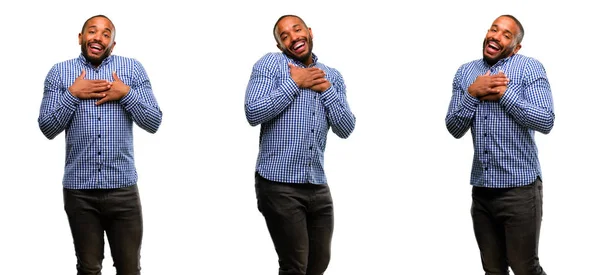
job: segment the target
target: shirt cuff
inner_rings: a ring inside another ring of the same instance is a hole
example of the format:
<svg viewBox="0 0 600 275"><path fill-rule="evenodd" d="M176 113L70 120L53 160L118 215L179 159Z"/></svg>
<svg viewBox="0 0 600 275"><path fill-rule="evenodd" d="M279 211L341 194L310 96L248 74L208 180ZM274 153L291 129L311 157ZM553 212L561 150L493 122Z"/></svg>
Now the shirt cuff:
<svg viewBox="0 0 600 275"><path fill-rule="evenodd" d="M134 93L133 89L130 88L130 90L122 99L121 97L120 104L127 110L129 110L133 104L134 105L139 99L139 95L136 93Z"/></svg>
<svg viewBox="0 0 600 275"><path fill-rule="evenodd" d="M508 112L510 113L513 108L517 105L519 99L517 94L512 91L514 90L509 87L508 86L504 94L500 99L499 101L500 105L505 107Z"/></svg>
<svg viewBox="0 0 600 275"><path fill-rule="evenodd" d="M299 93L300 89L292 78L291 77L289 78L284 78L280 87L280 90L291 100L293 100Z"/></svg>
<svg viewBox="0 0 600 275"><path fill-rule="evenodd" d="M67 90L67 92L63 93L63 95L61 99L61 104L67 108L74 111L81 101L80 99L72 95L70 91Z"/></svg>
<svg viewBox="0 0 600 275"><path fill-rule="evenodd" d="M469 110L474 111L476 110L476 108L480 102L481 101L477 98L473 96L468 93L465 93L465 97L463 99L463 107L464 107Z"/></svg>
<svg viewBox="0 0 600 275"><path fill-rule="evenodd" d="M336 101L337 101L339 96L335 89L333 85L332 84L329 88L321 93L321 99L324 105L326 106L330 106Z"/></svg>

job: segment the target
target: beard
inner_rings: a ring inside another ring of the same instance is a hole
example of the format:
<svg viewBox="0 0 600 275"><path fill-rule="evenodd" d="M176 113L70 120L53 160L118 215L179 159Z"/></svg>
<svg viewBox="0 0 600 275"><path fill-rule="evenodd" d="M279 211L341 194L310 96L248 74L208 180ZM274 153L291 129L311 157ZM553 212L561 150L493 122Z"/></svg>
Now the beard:
<svg viewBox="0 0 600 275"><path fill-rule="evenodd" d="M306 42L308 49L308 51L304 54L299 56L293 53L290 49L286 48L283 52L289 57L302 63L307 63L310 58L312 54L313 44L312 38L308 37L307 38ZM294 44L293 42L292 45Z"/></svg>
<svg viewBox="0 0 600 275"><path fill-rule="evenodd" d="M104 47L104 52L101 56L97 57L93 57L88 54L88 42L86 42L81 44L81 51L83 55L92 65L97 66L101 64L103 60L107 58L110 55L111 51L107 48L109 47ZM93 42L98 43L100 42L94 41L90 41Z"/></svg>
<svg viewBox="0 0 600 275"><path fill-rule="evenodd" d="M484 39L483 46L483 58L486 62L488 65L492 66L502 59L510 56L514 50L515 46L511 44L511 45L508 46L503 48L501 52L495 58L491 58L485 55L486 47L486 46L490 40L486 39Z"/></svg>

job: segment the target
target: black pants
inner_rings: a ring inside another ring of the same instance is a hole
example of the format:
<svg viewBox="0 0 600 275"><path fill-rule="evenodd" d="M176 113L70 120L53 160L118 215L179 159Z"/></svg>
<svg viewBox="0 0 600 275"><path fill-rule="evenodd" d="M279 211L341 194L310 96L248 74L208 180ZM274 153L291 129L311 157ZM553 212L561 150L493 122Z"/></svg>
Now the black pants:
<svg viewBox="0 0 600 275"><path fill-rule="evenodd" d="M264 179L257 173L255 177L256 182L255 186L259 211L263 214L271 237L273 241L279 260L279 275L320 275L324 273L330 261L331 242L333 230L333 203L328 185L298 184L293 184L274 182Z"/></svg>
<svg viewBox="0 0 600 275"><path fill-rule="evenodd" d="M487 275L507 275L509 265L515 275L546 275L540 265L538 255L538 245L542 215L542 202L543 192L541 179L539 179L527 186L512 188L493 188L473 187L472 194L473 201L471 211L476 239L480 250L483 267Z"/></svg>
<svg viewBox="0 0 600 275"><path fill-rule="evenodd" d="M88 190L80 189L63 189L65 210L67 214L73 238L77 260L78 275L101 275L102 263L104 256L104 233L105 231L110 247L111 255L118 275L135 275L140 274L140 252L142 237L142 212L137 185L116 189L94 189Z"/></svg>

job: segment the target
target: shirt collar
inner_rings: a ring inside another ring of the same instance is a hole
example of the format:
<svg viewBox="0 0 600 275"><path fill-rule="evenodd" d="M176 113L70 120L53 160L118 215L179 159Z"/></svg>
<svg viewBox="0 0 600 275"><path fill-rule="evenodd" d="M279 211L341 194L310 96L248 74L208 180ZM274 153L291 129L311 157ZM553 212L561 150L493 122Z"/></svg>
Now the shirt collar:
<svg viewBox="0 0 600 275"><path fill-rule="evenodd" d="M313 53L311 53L312 57L313 63L308 66L306 66L301 62L289 57L289 56L286 55L287 58L293 63L297 66L306 67L312 67L316 65L318 61L318 57Z"/></svg>
<svg viewBox="0 0 600 275"><path fill-rule="evenodd" d="M90 67L95 68L95 66L90 63L83 55L84 54L80 54L78 58L79 61L84 64ZM99 68L108 64L112 61L113 57L112 54L111 54L103 60L99 66L96 68Z"/></svg>

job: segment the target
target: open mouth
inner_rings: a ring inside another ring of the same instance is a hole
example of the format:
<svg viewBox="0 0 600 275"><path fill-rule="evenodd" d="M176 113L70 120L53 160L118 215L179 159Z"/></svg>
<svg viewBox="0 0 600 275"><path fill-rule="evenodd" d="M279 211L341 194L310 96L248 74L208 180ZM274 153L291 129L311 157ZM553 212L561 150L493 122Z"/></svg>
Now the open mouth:
<svg viewBox="0 0 600 275"><path fill-rule="evenodd" d="M298 54L304 51L306 47L306 42L305 40L301 40L292 44L291 49L294 53Z"/></svg>
<svg viewBox="0 0 600 275"><path fill-rule="evenodd" d="M99 54L103 52L104 48L105 47L98 43L89 43L88 46L89 51L94 54Z"/></svg>
<svg viewBox="0 0 600 275"><path fill-rule="evenodd" d="M502 50L502 46L499 43L495 41L488 41L488 42L486 46L486 51L491 54L495 54Z"/></svg>

